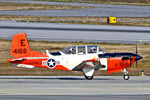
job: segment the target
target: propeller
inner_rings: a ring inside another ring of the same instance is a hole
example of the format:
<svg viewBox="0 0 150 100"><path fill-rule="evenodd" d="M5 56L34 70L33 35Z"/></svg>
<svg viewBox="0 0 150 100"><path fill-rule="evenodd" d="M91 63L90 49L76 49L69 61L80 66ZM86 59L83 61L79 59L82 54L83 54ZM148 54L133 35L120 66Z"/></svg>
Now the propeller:
<svg viewBox="0 0 150 100"><path fill-rule="evenodd" d="M133 55L135 56L131 55L127 56L129 57L122 57L122 60L130 60L130 67L131 65L131 61L134 59L132 57L135 57L136 64L136 68L138 68L138 60L142 59L142 58L139 54L138 56L138 52L137 43L136 45L136 54Z"/></svg>
<svg viewBox="0 0 150 100"><path fill-rule="evenodd" d="M136 57L138 53L137 47L137 43L136 45ZM136 59L136 68L138 68L138 61Z"/></svg>

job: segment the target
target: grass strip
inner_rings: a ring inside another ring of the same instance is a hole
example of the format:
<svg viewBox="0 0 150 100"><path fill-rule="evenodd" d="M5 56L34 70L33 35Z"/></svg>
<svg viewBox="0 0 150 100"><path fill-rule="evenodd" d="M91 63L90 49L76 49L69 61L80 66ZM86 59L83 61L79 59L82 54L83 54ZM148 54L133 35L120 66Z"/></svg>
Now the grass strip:
<svg viewBox="0 0 150 100"><path fill-rule="evenodd" d="M62 17L50 16L52 17L46 16L25 16L9 15L0 15L0 20L10 20L22 22L32 22L47 23L63 23L78 24L88 24L103 25L108 25L107 21L107 17ZM117 25L132 26L142 26L149 27L150 25L150 17L117 17L117 23L115 24L108 24L111 25Z"/></svg>
<svg viewBox="0 0 150 100"><path fill-rule="evenodd" d="M1 11L14 10L57 10L72 9L80 9L91 8L95 8L93 7L89 7L81 6L77 6L63 5L53 5L41 4L37 4L23 3L14 3L0 2L0 9Z"/></svg>
<svg viewBox="0 0 150 100"><path fill-rule="evenodd" d="M121 5L130 5L145 6L150 6L150 0L32 0L35 1L42 1L57 2L65 2L80 3L92 3L96 4L94 3L98 4L98 3L102 4L106 4Z"/></svg>

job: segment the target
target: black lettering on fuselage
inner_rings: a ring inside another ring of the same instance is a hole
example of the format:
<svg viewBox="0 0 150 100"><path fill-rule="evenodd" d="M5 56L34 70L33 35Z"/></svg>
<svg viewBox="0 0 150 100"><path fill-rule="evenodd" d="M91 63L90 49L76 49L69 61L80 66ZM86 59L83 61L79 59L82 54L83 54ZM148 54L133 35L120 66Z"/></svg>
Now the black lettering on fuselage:
<svg viewBox="0 0 150 100"><path fill-rule="evenodd" d="M21 46L26 46L24 42L25 40L26 39L21 39L20 42L21 42Z"/></svg>

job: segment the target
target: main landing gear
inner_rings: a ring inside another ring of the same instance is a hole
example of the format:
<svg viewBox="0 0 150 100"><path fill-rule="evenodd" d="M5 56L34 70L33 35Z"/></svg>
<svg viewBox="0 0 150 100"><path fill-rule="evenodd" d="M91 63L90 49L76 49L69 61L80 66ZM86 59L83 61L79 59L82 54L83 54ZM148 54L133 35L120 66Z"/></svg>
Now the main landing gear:
<svg viewBox="0 0 150 100"><path fill-rule="evenodd" d="M93 78L93 76L86 76L85 74L85 78L88 80L92 80Z"/></svg>
<svg viewBox="0 0 150 100"><path fill-rule="evenodd" d="M85 67L87 68L83 68L83 70L82 70L84 75L87 80L92 80L93 78L93 74L95 70L95 68L93 67Z"/></svg>
<svg viewBox="0 0 150 100"><path fill-rule="evenodd" d="M124 72L124 77L123 75L124 80L129 80L129 78L128 71L124 68L125 69L122 69L123 74Z"/></svg>

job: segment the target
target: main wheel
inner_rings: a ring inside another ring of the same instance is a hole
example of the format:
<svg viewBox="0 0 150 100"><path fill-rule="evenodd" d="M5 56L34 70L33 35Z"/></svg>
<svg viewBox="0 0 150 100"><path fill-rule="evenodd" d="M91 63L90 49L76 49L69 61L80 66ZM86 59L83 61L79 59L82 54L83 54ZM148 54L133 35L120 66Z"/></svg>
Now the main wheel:
<svg viewBox="0 0 150 100"><path fill-rule="evenodd" d="M123 76L124 80L128 80L129 79L129 75L127 74Z"/></svg>
<svg viewBox="0 0 150 100"><path fill-rule="evenodd" d="M86 76L84 77L88 80L92 80L93 78L93 76Z"/></svg>

